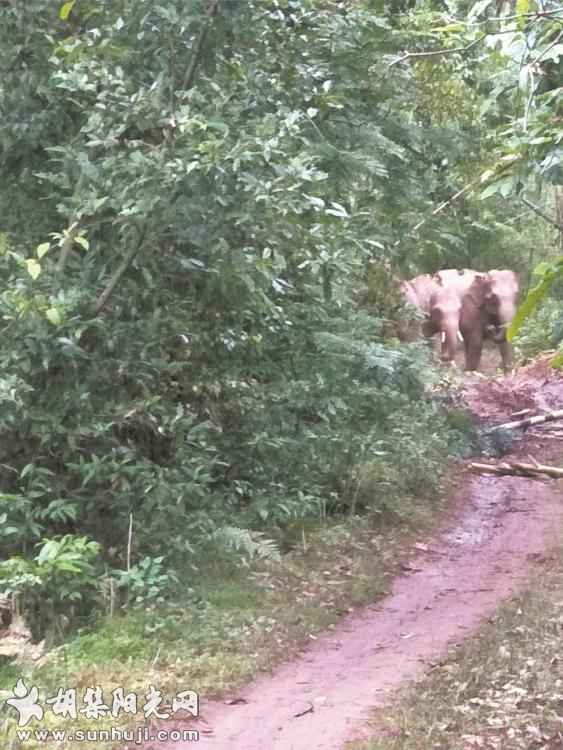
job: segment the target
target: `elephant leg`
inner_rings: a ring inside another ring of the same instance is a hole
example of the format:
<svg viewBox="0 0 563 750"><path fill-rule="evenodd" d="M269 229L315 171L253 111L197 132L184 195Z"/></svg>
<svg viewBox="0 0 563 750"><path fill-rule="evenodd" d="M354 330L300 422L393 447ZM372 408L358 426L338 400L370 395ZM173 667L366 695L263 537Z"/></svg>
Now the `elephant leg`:
<svg viewBox="0 0 563 750"><path fill-rule="evenodd" d="M481 358L483 342L483 338L481 330L467 335L463 334L464 336L465 357L466 363L465 370L478 370L479 368Z"/></svg>

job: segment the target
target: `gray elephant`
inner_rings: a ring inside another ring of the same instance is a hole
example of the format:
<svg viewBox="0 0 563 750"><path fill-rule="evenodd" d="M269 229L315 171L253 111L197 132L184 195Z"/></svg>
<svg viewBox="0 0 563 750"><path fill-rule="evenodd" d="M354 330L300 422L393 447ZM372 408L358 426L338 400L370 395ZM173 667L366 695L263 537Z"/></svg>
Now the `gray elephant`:
<svg viewBox="0 0 563 750"><path fill-rule="evenodd" d="M506 373L511 369L513 361L513 349L506 337L506 330L516 313L519 291L519 281L515 272L508 270L492 270L487 273L477 274L462 300L460 315L460 330L464 340L466 370L477 370L480 364L483 342L487 338L491 338L498 344L501 355L503 368Z"/></svg>

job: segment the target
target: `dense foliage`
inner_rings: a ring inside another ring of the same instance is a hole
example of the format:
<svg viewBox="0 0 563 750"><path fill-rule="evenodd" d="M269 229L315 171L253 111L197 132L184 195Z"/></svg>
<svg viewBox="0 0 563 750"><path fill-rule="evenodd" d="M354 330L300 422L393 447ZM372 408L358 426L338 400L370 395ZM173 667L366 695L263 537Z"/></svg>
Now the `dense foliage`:
<svg viewBox="0 0 563 750"><path fill-rule="evenodd" d="M0 108L2 116L0 209L3 342L1 364L0 590L24 593L30 609L48 591L59 601L73 600L76 613L91 607L93 567L104 565L119 582L168 581L162 565L197 564L199 551L221 543L250 555L275 556L271 536L298 520L369 511L376 520L407 515L412 500L434 494L440 462L457 438L427 387L434 376L422 345L399 345L396 335L402 311L395 276L451 266L527 268L539 229L520 223L517 191L533 178L561 182L557 82L561 14L519 3L513 21L494 20L495 4L480 1L467 17L466 4L406 4L325 0L131 0L59 3L38 0L0 5ZM517 46L525 56L528 80L512 57Z"/></svg>

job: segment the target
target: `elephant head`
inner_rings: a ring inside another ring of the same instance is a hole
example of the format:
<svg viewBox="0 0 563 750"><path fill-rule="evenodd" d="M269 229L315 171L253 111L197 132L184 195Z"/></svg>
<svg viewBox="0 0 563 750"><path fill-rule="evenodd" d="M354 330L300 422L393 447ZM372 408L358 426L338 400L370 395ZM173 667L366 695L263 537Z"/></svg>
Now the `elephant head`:
<svg viewBox="0 0 563 750"><path fill-rule="evenodd" d="M444 269L435 273L434 278L440 286L449 288L457 293L461 298L471 285L478 272L471 269Z"/></svg>
<svg viewBox="0 0 563 750"><path fill-rule="evenodd" d="M414 305L425 317L421 325L421 333L428 337L441 333L443 340L441 355L444 361L453 361L456 352L459 333L459 319L463 295L471 284L477 272L470 270L444 269L433 275L425 274L401 283L401 291L406 302ZM436 340L435 352L439 353L440 341Z"/></svg>
<svg viewBox="0 0 563 750"><path fill-rule="evenodd" d="M407 327L403 327L402 333L400 337L405 341L414 341L422 335L426 336L430 335L427 331L429 310L429 301L432 293L435 287L435 283L430 274L425 274L416 277L408 281L401 281L399 286L401 294L405 303L414 307L418 313L417 320L411 321Z"/></svg>
<svg viewBox="0 0 563 750"><path fill-rule="evenodd" d="M506 338L506 330L516 311L519 286L516 274L508 270L493 270L488 273L476 274L473 282L463 297L460 315L460 329L464 339L466 358L466 369L475 370L479 368L484 337L491 337L498 343L505 372L509 370L512 364L512 347Z"/></svg>
<svg viewBox="0 0 563 750"><path fill-rule="evenodd" d="M511 270L493 270L488 273L488 285L485 291L485 309L487 317L487 332L498 344L506 340L506 330L516 312L519 289L518 276Z"/></svg>

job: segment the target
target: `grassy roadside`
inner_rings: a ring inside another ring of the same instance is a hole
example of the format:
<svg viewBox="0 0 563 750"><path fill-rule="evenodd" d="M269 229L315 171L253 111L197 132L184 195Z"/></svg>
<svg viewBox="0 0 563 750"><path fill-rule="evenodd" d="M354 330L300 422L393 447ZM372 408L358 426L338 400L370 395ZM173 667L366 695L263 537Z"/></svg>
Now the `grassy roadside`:
<svg viewBox="0 0 563 750"><path fill-rule="evenodd" d="M364 743L351 743L348 750L541 750L563 749L563 676L561 650L561 638L563 626L563 557L541 562L545 569L532 591L502 607L481 631L413 687L408 689L394 707L380 710L373 718L374 740Z"/></svg>
<svg viewBox="0 0 563 750"><path fill-rule="evenodd" d="M21 747L15 738L16 714L1 701L21 676L28 687L36 684L42 697L55 695L59 687L76 687L80 698L88 686L101 686L107 703L112 690L122 685L126 691L138 692L141 707L150 684L170 698L179 690L191 689L206 695L221 694L250 680L259 670L267 670L296 653L300 646L353 608L382 597L399 564L422 533L426 536L443 512L446 499L420 504L407 525L378 528L365 516L302 534L301 542L278 563L262 563L242 570L227 559L216 559L196 575L186 571L186 590L190 590L189 599L149 610L103 620L85 629L69 642L37 662L16 664L0 658L0 735L3 739L2 750ZM121 725L121 721L105 717L94 722L80 718L67 724L67 729L90 728L100 729ZM66 725L49 710L39 728L60 728ZM25 743L26 748L56 746L45 742L34 744L31 740ZM73 747L72 743L58 743L57 748ZM111 746L98 741L98 748ZM444 484L443 499L449 494ZM137 713L136 724L144 714Z"/></svg>

